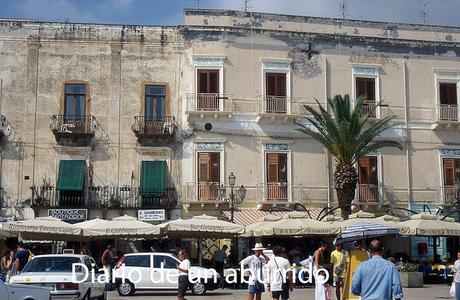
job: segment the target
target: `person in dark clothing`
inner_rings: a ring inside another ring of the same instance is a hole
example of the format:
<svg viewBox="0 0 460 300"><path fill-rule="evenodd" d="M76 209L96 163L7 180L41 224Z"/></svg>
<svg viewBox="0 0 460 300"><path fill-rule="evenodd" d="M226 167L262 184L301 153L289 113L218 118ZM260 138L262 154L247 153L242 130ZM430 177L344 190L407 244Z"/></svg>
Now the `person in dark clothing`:
<svg viewBox="0 0 460 300"><path fill-rule="evenodd" d="M31 254L30 250L26 249L23 242L21 241L19 241L17 245L16 260L16 274L22 271L29 260L30 254Z"/></svg>

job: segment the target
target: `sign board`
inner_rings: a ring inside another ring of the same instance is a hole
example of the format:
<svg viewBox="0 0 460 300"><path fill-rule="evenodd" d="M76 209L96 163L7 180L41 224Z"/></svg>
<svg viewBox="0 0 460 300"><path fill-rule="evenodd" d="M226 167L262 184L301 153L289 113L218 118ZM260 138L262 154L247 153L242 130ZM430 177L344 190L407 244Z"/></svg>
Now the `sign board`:
<svg viewBox="0 0 460 300"><path fill-rule="evenodd" d="M164 221L165 219L165 210L163 209L154 209L150 210L138 210L138 219L142 221Z"/></svg>
<svg viewBox="0 0 460 300"><path fill-rule="evenodd" d="M86 209L49 209L48 212L48 216L57 218L63 220L86 220L88 215L88 210Z"/></svg>
<svg viewBox="0 0 460 300"><path fill-rule="evenodd" d="M74 249L63 249L62 253L65 254L74 254Z"/></svg>

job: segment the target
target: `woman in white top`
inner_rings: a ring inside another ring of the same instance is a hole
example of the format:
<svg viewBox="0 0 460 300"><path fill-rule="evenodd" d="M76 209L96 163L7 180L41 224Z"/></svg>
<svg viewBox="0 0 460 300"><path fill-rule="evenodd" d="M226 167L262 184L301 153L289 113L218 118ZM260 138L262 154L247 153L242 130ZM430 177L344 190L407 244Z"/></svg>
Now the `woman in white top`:
<svg viewBox="0 0 460 300"><path fill-rule="evenodd" d="M457 254L457 259L454 264L455 272L454 283L455 281L455 296L456 300L460 300L460 249Z"/></svg>
<svg viewBox="0 0 460 300"><path fill-rule="evenodd" d="M190 262L187 258L187 252L185 249L181 249L178 254L178 258L182 262L176 266L179 271L178 282L178 300L184 300L184 299L186 292L190 285L188 275L190 267Z"/></svg>

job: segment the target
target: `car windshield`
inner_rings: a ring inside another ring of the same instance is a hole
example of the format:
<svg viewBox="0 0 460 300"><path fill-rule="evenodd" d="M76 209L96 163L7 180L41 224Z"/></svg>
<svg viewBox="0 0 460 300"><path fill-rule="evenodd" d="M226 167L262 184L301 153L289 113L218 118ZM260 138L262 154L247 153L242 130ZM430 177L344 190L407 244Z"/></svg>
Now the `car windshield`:
<svg viewBox="0 0 460 300"><path fill-rule="evenodd" d="M37 257L31 260L24 268L23 272L72 272L72 265L76 263L81 263L80 259L76 257L67 257ZM81 272L82 268L79 266L76 267L76 272Z"/></svg>

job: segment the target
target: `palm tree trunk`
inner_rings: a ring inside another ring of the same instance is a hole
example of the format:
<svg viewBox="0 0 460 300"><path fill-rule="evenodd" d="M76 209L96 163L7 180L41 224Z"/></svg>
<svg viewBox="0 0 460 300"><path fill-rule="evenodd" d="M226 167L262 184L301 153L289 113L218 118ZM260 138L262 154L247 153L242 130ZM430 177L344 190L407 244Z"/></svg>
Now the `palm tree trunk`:
<svg viewBox="0 0 460 300"><path fill-rule="evenodd" d="M355 169L353 165L346 165L337 163L336 168L334 174L334 186L336 190L338 200L338 204L341 209L342 218L347 220L352 211L351 204L354 199L355 195L356 186L358 181L358 177Z"/></svg>

